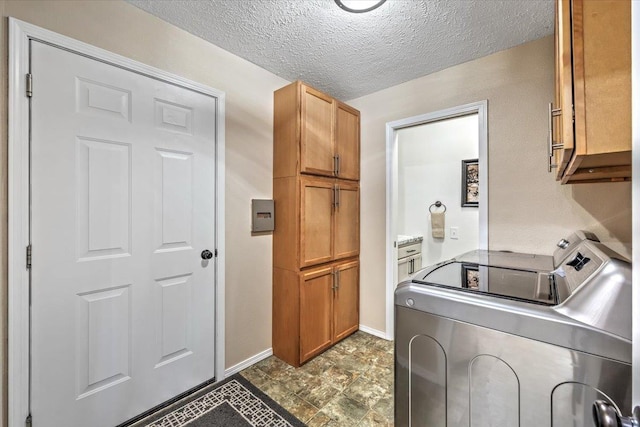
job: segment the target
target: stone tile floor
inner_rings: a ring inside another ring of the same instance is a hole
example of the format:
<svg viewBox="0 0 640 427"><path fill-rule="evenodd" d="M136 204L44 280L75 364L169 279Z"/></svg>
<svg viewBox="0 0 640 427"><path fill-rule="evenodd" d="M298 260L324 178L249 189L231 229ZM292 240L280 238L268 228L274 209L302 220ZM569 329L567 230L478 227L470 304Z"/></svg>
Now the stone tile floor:
<svg viewBox="0 0 640 427"><path fill-rule="evenodd" d="M294 368L272 356L242 371L241 375L310 427L393 426L394 409L393 392L393 343L362 332L358 331L299 368Z"/></svg>

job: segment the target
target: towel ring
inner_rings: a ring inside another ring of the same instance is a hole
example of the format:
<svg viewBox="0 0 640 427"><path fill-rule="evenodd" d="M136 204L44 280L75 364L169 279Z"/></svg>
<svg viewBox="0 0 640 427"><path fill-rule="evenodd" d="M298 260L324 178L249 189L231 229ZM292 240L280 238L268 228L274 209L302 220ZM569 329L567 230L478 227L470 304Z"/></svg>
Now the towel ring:
<svg viewBox="0 0 640 427"><path fill-rule="evenodd" d="M436 202L431 205L430 204L429 211L430 213L434 213L431 209L435 206L437 208L443 207L444 209L444 211L442 213L446 212L447 209L445 205L440 201L436 201Z"/></svg>

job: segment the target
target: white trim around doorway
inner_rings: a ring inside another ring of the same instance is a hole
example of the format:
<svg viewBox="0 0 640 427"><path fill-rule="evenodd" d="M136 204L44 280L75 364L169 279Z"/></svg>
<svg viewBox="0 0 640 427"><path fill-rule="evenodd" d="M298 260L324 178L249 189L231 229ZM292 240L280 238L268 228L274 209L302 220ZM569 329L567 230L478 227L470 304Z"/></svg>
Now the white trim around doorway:
<svg viewBox="0 0 640 427"><path fill-rule="evenodd" d="M398 162L397 131L406 128L473 114L478 114L479 170L484 171L479 177L481 190L479 204L479 249L488 249L488 124L488 100L481 101L421 115L386 123L386 337L389 341L394 339L394 299L395 279L397 272L397 249L396 245L397 233L396 224L397 218L397 184Z"/></svg>
<svg viewBox="0 0 640 427"><path fill-rule="evenodd" d="M36 40L140 74L214 97L216 101L216 163L215 210L216 246L217 252L215 285L216 289L215 362L215 376L218 381L225 377L224 321L225 281L225 202L225 92L197 83L96 47L13 18L9 18L8 167L8 379L8 411L9 427L23 426L29 413L29 401L30 371L29 366L30 334L29 271L25 264L26 249L30 241L29 228L30 211L29 194L29 178L30 174L29 153L30 120L29 115L29 101L26 95L26 76L29 71L29 44L31 40Z"/></svg>

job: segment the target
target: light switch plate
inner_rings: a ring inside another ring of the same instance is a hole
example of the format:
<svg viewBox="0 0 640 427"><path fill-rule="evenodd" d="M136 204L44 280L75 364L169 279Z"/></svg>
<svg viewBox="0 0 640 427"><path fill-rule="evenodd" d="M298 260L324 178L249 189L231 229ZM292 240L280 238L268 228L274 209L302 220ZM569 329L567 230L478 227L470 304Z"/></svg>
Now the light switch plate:
<svg viewBox="0 0 640 427"><path fill-rule="evenodd" d="M457 227L450 227L450 238L453 239L459 239L459 228Z"/></svg>

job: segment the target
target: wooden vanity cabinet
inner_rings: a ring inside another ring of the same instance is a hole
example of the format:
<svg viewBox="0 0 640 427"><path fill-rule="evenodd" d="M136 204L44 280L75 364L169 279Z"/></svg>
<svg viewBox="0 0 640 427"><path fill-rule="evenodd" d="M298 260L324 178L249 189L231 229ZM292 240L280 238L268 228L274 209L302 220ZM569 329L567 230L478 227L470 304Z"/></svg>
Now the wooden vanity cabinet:
<svg viewBox="0 0 640 427"><path fill-rule="evenodd" d="M631 2L615 0L556 0L555 57L555 81L556 91L554 108L549 111L553 145L549 150L554 154L557 179L564 183L624 181L631 178Z"/></svg>
<svg viewBox="0 0 640 427"><path fill-rule="evenodd" d="M295 82L274 92L274 163L273 196L275 203L275 228L273 236L273 354L294 366L298 366L357 330L359 326L359 300L360 194L359 190L360 156L360 116L358 111L300 82Z"/></svg>

